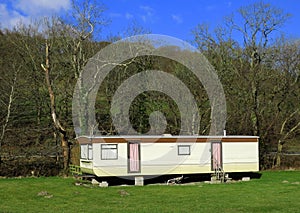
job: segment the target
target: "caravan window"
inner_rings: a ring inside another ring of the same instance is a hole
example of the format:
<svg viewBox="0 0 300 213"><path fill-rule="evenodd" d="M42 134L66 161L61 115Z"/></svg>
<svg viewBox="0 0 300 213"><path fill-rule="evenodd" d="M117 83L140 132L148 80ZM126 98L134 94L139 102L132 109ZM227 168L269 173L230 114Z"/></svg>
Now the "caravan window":
<svg viewBox="0 0 300 213"><path fill-rule="evenodd" d="M79 158L83 159L87 159L88 154L87 145L85 144L86 145L81 145L80 147L81 153L81 157Z"/></svg>
<svg viewBox="0 0 300 213"><path fill-rule="evenodd" d="M81 145L80 148L81 152L80 150L81 155L80 158L83 159L87 159L92 160L93 158L92 148L92 144L83 144L85 145Z"/></svg>
<svg viewBox="0 0 300 213"><path fill-rule="evenodd" d="M88 144L88 159L91 160L93 159L93 153L92 144Z"/></svg>
<svg viewBox="0 0 300 213"><path fill-rule="evenodd" d="M104 160L114 160L118 159L118 148L117 144L102 144L101 147L101 159Z"/></svg>
<svg viewBox="0 0 300 213"><path fill-rule="evenodd" d="M190 155L190 145L178 145L178 155Z"/></svg>

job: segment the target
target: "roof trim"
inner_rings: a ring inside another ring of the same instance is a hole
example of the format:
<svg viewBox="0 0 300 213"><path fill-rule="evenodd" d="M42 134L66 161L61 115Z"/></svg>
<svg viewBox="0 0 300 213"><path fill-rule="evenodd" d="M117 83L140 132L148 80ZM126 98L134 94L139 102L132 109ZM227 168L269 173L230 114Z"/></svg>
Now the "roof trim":
<svg viewBox="0 0 300 213"><path fill-rule="evenodd" d="M255 136L239 135L228 135L224 136L218 135L216 136L204 135L164 135L115 135L111 136L80 136L75 139L83 138L98 139L104 138L102 139L119 138L130 139L153 138L181 138L194 139L198 138L209 139L230 138L259 138L259 136Z"/></svg>
<svg viewBox="0 0 300 213"><path fill-rule="evenodd" d="M142 143L202 143L218 141L223 142L243 142L258 142L259 137L255 136L182 136L184 135L176 136L159 136L141 135L137 135L131 136L127 135L125 136L100 136L92 137L82 136L77 138L80 144L93 143L126 143L129 141L138 141Z"/></svg>

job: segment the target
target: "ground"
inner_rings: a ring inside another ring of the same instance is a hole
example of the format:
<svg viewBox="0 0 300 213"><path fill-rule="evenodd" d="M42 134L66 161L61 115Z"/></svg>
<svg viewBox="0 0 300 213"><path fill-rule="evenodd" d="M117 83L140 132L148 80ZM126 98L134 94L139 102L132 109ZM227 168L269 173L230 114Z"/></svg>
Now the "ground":
<svg viewBox="0 0 300 213"><path fill-rule="evenodd" d="M190 185L158 185L136 186L115 186L106 188L102 188L85 183L81 184L75 184L76 180L72 178L51 177L29 178L4 178L0 179L0 212L219 212L298 212L300 208L300 171L264 171L260 179L252 179L247 182L240 182L220 184L214 184L198 183Z"/></svg>

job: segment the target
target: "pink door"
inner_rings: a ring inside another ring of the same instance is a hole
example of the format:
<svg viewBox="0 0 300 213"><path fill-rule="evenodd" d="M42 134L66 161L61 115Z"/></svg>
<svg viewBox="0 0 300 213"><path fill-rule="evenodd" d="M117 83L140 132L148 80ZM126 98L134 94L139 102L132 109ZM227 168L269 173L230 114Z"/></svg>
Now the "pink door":
<svg viewBox="0 0 300 213"><path fill-rule="evenodd" d="M136 142L129 142L128 145L128 173L139 173L141 169L140 166L140 143Z"/></svg>
<svg viewBox="0 0 300 213"><path fill-rule="evenodd" d="M212 164L212 170L216 170L222 168L222 149L221 142L212 142L211 145L211 157L212 161L211 166Z"/></svg>

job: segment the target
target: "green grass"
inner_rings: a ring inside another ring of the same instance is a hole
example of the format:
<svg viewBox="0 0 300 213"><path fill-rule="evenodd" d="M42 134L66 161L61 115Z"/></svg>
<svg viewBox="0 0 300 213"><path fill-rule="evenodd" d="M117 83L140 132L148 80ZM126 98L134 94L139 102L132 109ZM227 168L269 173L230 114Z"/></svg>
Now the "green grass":
<svg viewBox="0 0 300 213"><path fill-rule="evenodd" d="M171 186L161 185L150 185L142 187L130 186L123 186L103 188L96 187L76 186L74 178L66 178L54 177L44 178L0 179L0 212L218 212L300 212L300 183L300 171L287 171L281 172L277 171L263 172L261 179L254 179L248 182L244 182L221 184L206 184L202 183L195 185L175 185ZM54 197L46 198L37 194L42 191L46 191ZM121 196L119 190L125 190L131 195L125 196Z"/></svg>

